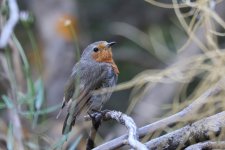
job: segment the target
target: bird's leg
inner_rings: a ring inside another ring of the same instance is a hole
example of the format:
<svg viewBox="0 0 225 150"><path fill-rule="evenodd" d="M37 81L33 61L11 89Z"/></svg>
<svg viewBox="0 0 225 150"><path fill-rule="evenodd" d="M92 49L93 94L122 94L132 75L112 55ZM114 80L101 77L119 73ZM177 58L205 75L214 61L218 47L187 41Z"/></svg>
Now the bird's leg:
<svg viewBox="0 0 225 150"><path fill-rule="evenodd" d="M89 135L86 146L86 150L90 150L93 149L95 144L94 145L94 140L96 136L97 131L100 126L102 121L105 117L106 113L110 111L111 110L105 110L101 111L101 110L92 109L92 111L93 113L88 112L88 114L90 117L92 121L92 125Z"/></svg>
<svg viewBox="0 0 225 150"><path fill-rule="evenodd" d="M96 130L96 132L99 127L101 123L103 117L101 113L102 112L93 112L95 113L90 114L92 113L88 113L88 114L90 117L92 121L92 124L93 126Z"/></svg>
<svg viewBox="0 0 225 150"><path fill-rule="evenodd" d="M101 125L102 117L103 117L101 113L97 112L93 113L92 114L88 112L88 114L90 117L92 121L92 125L89 135L87 142L86 150L90 150L93 149L95 144L94 145L94 140L96 136L97 131L100 125Z"/></svg>

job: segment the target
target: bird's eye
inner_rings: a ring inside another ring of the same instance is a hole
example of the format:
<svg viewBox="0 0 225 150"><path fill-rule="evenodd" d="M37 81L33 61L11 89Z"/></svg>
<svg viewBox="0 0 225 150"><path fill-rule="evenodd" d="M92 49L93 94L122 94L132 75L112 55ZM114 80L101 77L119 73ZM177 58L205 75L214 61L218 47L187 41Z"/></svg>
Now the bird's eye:
<svg viewBox="0 0 225 150"><path fill-rule="evenodd" d="M95 52L98 52L99 50L100 49L96 47L92 50Z"/></svg>

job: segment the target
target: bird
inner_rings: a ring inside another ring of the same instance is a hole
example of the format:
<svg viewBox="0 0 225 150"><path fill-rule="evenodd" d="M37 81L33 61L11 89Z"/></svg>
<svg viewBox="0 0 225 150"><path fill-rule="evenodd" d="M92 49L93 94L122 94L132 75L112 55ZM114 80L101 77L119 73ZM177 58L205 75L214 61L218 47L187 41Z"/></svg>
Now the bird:
<svg viewBox="0 0 225 150"><path fill-rule="evenodd" d="M84 49L79 61L73 66L72 72L65 85L63 102L62 103L61 109L57 117L59 116L63 108L67 105L67 113L66 117L64 121L62 132L63 135L67 134L71 131L73 126L75 125L76 119L78 117L83 113L91 114L94 110L100 111L106 101L111 97L112 91L105 92L104 94L93 94L93 91L98 90L104 88L108 88L113 87L116 85L118 78L119 70L113 58L112 47L117 42L98 41L89 45Z"/></svg>

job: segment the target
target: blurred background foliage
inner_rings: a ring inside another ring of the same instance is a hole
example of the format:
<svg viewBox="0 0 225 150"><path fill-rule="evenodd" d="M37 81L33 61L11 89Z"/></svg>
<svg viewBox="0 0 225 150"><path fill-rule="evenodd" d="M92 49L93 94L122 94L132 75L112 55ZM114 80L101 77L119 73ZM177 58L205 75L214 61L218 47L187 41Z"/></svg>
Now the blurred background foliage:
<svg viewBox="0 0 225 150"><path fill-rule="evenodd" d="M212 16L201 8L203 6L219 14L223 20L225 16L224 10L225 4L222 0L215 1L216 9L212 5L210 0L192 1L198 6L175 9L167 9L156 6L155 0L149 0L149 3L143 0L97 0L93 1L87 0L37 0L24 0L18 2L20 13L20 19L9 42L9 46L0 52L0 92L1 96L0 107L0 148L15 149L17 144L22 149L52 149L63 146L64 149L84 149L86 137L90 126L90 122L80 122L74 128L68 140L65 144L65 138L61 136L62 125L65 115L56 120L56 118L63 96L64 85L71 72L73 66L78 59L81 52L90 43L101 40L114 41L118 43L113 50L114 57L120 71L118 83L118 90L114 92L105 108L124 112L131 115L139 127L156 120L160 117L167 116L178 111L189 103L186 99L192 100L222 76L224 60L216 60L218 56L213 53L208 54L208 52L221 52L224 45L224 35L218 36L212 35L212 31L224 33L223 25L218 25L211 20ZM125 132L125 129L109 121L101 126L97 140L98 144L113 138ZM6 0L1 0L1 19L0 24L1 30L7 19L9 11ZM183 1L160 0L159 3L165 4L165 7L173 7L172 3L182 3ZM222 69L212 71L206 67L216 67ZM214 112L208 112L213 113L221 109L218 105ZM193 34L199 40L200 44L193 38ZM199 53L207 55L197 57ZM153 137L163 133L156 133ZM16 121L20 125L15 125ZM15 134L17 130L21 131Z"/></svg>

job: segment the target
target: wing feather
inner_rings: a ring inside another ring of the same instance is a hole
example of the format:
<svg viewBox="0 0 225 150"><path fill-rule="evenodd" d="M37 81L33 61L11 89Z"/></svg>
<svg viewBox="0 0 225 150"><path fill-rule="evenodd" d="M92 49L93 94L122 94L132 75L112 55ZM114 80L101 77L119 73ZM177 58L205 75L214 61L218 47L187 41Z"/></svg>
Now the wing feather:
<svg viewBox="0 0 225 150"><path fill-rule="evenodd" d="M62 105L62 109L70 99L72 99L72 103L69 107L67 116L64 122L63 130L62 133L65 134L69 133L71 131L72 127L75 123L76 118L84 109L91 97L91 91L101 86L102 83L105 79L107 75L107 70L108 70L106 66L97 67L95 66L88 66L84 64L80 64L79 67L81 68L75 70L71 76L69 80L68 88L67 85L65 91L65 96L64 101ZM78 96L75 97L76 101L73 100L75 88L76 88L79 87L79 92ZM79 85L75 85L74 81L76 81L77 80L81 81Z"/></svg>

